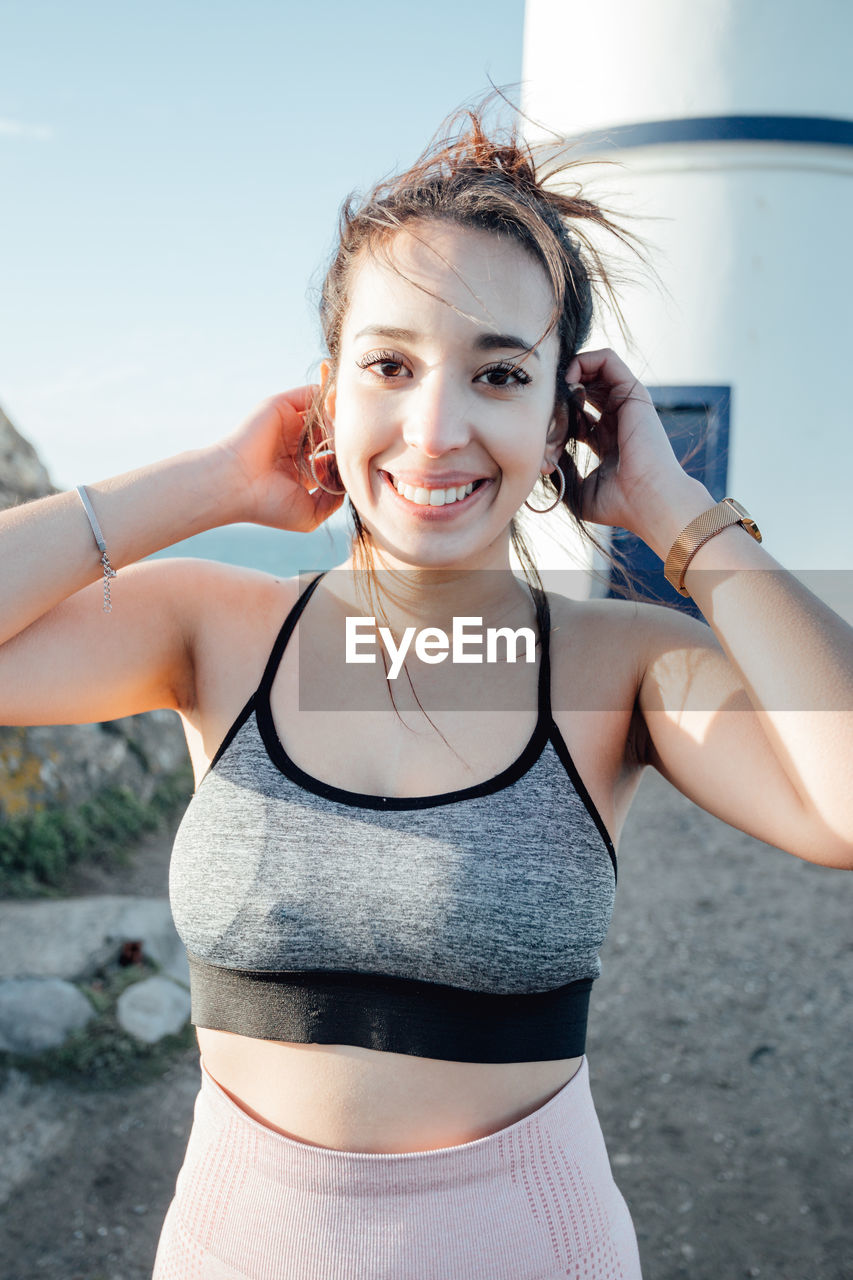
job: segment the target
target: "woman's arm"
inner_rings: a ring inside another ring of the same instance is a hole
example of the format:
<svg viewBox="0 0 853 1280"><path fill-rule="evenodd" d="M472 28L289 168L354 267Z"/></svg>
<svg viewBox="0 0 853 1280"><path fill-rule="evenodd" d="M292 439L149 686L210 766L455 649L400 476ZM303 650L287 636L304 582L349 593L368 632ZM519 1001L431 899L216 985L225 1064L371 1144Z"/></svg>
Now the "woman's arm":
<svg viewBox="0 0 853 1280"><path fill-rule="evenodd" d="M106 542L111 565L116 570L197 533L239 518L239 493L234 481L235 464L221 451L204 449L183 454L86 486ZM95 539L79 495L73 489L0 512L0 646L10 640L70 596L93 583L101 583L103 572ZM113 586L117 617L102 620L105 626L115 621L120 629L124 574Z"/></svg>
<svg viewBox="0 0 853 1280"><path fill-rule="evenodd" d="M853 629L790 574L737 524L704 542L690 561L683 582L710 625L712 634L697 620L656 605L640 605L643 626L637 632L642 654L638 701L647 729L646 759L690 799L731 824L807 860L835 867L853 868ZM593 385L592 401L603 409L598 456L609 459L597 499L590 497L590 518L624 526L640 536L662 560L685 525L716 503L710 492L678 466L650 400L613 352L593 352L579 358L585 381Z"/></svg>
<svg viewBox="0 0 853 1280"><path fill-rule="evenodd" d="M683 582L710 625L714 636L697 620L657 606L645 606L643 673L638 698L649 736L647 760L687 796L731 824L807 860L838 867L853 868L853 629L798 581L738 525L731 526L704 543L690 561ZM662 559L688 520L715 504L702 485L695 489L663 494L641 536Z"/></svg>
<svg viewBox="0 0 853 1280"><path fill-rule="evenodd" d="M118 576L112 582L112 613L103 613L100 553L78 494L74 490L0 512L0 722L8 724L71 723L109 719L161 706L180 708L192 697L194 624L202 590L195 585L203 572L193 560L135 563L151 553L203 530L243 520L296 530L316 527L341 501L319 491L311 495L298 476L295 453L310 388L303 388L266 401L232 436L205 449L188 452L86 487Z"/></svg>

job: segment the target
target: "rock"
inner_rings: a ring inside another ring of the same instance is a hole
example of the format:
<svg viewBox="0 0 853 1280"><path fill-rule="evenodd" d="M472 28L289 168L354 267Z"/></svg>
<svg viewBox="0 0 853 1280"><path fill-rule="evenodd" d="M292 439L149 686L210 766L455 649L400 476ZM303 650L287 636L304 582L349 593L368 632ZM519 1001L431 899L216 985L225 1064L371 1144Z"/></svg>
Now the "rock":
<svg viewBox="0 0 853 1280"><path fill-rule="evenodd" d="M87 1024L95 1015L95 1010L83 994L72 984L57 978L35 978L0 980L0 1050L20 1054L36 1054L61 1045L71 1033Z"/></svg>
<svg viewBox="0 0 853 1280"><path fill-rule="evenodd" d="M160 780L174 773L188 757L178 713L164 709L100 724L0 727L0 817L17 817L46 809L75 808L106 787L127 787L144 803L148 802Z"/></svg>
<svg viewBox="0 0 853 1280"><path fill-rule="evenodd" d="M174 772L187 760L187 747L178 713L169 709L157 709L146 713L122 718L100 724L102 730L120 735L145 769L150 777L155 779Z"/></svg>
<svg viewBox="0 0 853 1280"><path fill-rule="evenodd" d="M89 979L101 968L115 968L123 951L158 963L164 976L144 979L127 988L118 1001L117 1012L120 1024L135 1037L149 1044L181 1029L190 1014L189 975L186 951L174 927L168 900L112 895L54 901L0 902L0 1050L30 1054L61 1045L72 1031L86 1024L96 1011L73 983Z"/></svg>
<svg viewBox="0 0 853 1280"><path fill-rule="evenodd" d="M175 929L168 899L105 895L60 900L12 901L0 902L0 978L58 977L71 981L84 981L105 965L116 963L123 944L127 942L141 942L143 956L158 964L176 981L189 985L189 972L185 949Z"/></svg>
<svg viewBox="0 0 853 1280"><path fill-rule="evenodd" d="M189 988L190 978L186 950L175 928L168 899L146 899L130 897L112 900L118 904L117 914L111 926L111 936L113 940L141 940L143 956L158 964L165 975Z"/></svg>
<svg viewBox="0 0 853 1280"><path fill-rule="evenodd" d="M35 450L14 427L0 408L0 508L47 495L56 492L50 481L47 471L41 462Z"/></svg>
<svg viewBox="0 0 853 1280"><path fill-rule="evenodd" d="M157 976L146 979L127 988L118 1000L117 1015L120 1026L131 1035L148 1044L153 1044L166 1035L179 1033L190 1015L190 993L164 977Z"/></svg>

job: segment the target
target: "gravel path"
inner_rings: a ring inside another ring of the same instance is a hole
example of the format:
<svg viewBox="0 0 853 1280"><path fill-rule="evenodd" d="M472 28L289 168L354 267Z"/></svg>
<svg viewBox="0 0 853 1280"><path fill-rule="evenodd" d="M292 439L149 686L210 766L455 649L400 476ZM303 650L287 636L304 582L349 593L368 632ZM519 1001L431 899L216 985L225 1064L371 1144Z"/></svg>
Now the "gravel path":
<svg viewBox="0 0 853 1280"><path fill-rule="evenodd" d="M739 833L693 806L648 769L621 842L616 913L602 956L604 971L593 992L588 1049L592 1088L616 1176L634 1216L646 1280L737 1280L853 1280L850 1059L853 950L850 875L802 862ZM156 1242L186 1145L199 1078L197 1051L182 1056L153 1084L93 1095L64 1084L38 1085L13 1072L0 1098L0 1143L7 1171L24 1159L32 1172L1 1206L0 1275L5 1280L150 1280ZM170 841L162 837L146 841L131 871L81 875L74 891L165 894Z"/></svg>

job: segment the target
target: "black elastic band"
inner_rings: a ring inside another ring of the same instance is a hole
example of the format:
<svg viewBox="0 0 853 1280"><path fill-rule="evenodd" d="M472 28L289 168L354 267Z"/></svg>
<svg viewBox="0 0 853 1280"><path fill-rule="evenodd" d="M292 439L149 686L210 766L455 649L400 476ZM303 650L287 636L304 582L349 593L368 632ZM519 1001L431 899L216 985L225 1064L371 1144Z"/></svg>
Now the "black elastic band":
<svg viewBox="0 0 853 1280"><path fill-rule="evenodd" d="M541 1061L575 1057L584 1054L592 978L583 978L544 992L509 994L485 993L427 981L351 971L291 971L249 970L218 966L188 952L193 1025L254 1037L294 1043L350 1044L381 1051L454 1061L487 1062Z"/></svg>

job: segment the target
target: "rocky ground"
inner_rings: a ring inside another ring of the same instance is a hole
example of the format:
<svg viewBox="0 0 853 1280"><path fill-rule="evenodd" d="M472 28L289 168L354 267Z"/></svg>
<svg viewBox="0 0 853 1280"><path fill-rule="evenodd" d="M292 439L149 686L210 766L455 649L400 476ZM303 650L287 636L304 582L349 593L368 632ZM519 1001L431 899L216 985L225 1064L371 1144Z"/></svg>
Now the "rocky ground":
<svg viewBox="0 0 853 1280"><path fill-rule="evenodd" d="M645 1280L737 1280L853 1280L853 1226L851 1214L853 1135L849 1074L853 945L850 926L853 881L848 874L804 863L741 834L694 807L649 769L622 839L616 910L593 1000L588 1048L592 1087L616 1178L636 1220ZM39 1084L17 1069L8 1073L0 1095L0 1275L6 1280L149 1280L158 1235L185 1149L199 1077L197 1049L178 1050L162 1076L146 1083L96 1093L63 1080ZM165 895L170 840L162 836L142 843L132 870L80 872L73 892Z"/></svg>

